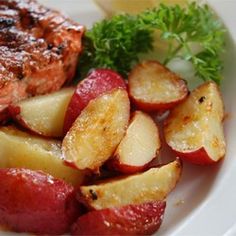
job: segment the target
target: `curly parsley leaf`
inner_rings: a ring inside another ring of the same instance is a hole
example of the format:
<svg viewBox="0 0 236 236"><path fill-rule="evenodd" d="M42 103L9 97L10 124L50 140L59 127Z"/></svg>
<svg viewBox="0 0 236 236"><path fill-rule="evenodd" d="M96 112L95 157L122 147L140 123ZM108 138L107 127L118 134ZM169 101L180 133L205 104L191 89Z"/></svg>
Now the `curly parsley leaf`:
<svg viewBox="0 0 236 236"><path fill-rule="evenodd" d="M131 69L133 64L139 61L138 53L143 53L147 52L152 49L152 44L153 40L152 33L152 29L148 28L144 25L138 24L137 16L123 15L118 15L110 19L106 19L102 21L95 24L92 29L86 32L84 40L84 50L81 58L79 67L80 67L82 74L86 74L89 69L101 67L106 68L114 69L120 73L125 77Z"/></svg>
<svg viewBox="0 0 236 236"><path fill-rule="evenodd" d="M84 40L84 50L80 62L80 66L82 73L86 73L91 68L102 67L114 69L126 77L133 65L139 61L141 53L147 53L151 51L154 40L154 31L158 29L161 33L161 38L167 41L169 45L163 64L166 64L175 57L179 57L192 63L195 69L196 75L204 80L213 80L219 84L221 80L222 63L220 56L224 48L224 36L225 30L220 20L216 18L215 13L206 5L201 6L193 2L185 8L178 6L166 6L161 4L159 8L150 9L135 16L126 15L118 15L95 24L92 29L86 32ZM197 44L201 47L201 51L197 53L190 47L191 43Z"/></svg>

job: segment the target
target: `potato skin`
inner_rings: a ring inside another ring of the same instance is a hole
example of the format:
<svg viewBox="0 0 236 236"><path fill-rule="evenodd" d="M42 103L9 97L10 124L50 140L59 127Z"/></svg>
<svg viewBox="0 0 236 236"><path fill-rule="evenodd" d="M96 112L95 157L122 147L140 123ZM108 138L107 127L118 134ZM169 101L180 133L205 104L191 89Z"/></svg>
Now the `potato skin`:
<svg viewBox="0 0 236 236"><path fill-rule="evenodd" d="M89 103L84 109L73 124L69 131L64 138L62 142L62 156L66 164L84 171L88 170L94 173L98 173L100 167L111 157L124 135L128 125L130 116L130 104L127 91L123 89L117 89L96 98L89 102Z"/></svg>
<svg viewBox="0 0 236 236"><path fill-rule="evenodd" d="M175 154L183 160L190 162L193 164L200 165L208 165L213 164L218 162L210 158L207 152L204 147L202 147L197 150L190 152L180 152L173 149L172 149Z"/></svg>
<svg viewBox="0 0 236 236"><path fill-rule="evenodd" d="M186 100L171 110L167 118L164 122L164 136L167 144L173 151L176 155L184 160L197 165L211 165L216 163L224 158L226 151L226 145L223 126L224 112L224 108L223 99L218 86L215 82L209 81L202 84L193 90Z"/></svg>
<svg viewBox="0 0 236 236"><path fill-rule="evenodd" d="M157 61L151 61L144 61L140 64L136 65L130 73L128 79L128 90L131 101L135 104L137 108L143 111L150 112L165 111L171 109L186 99L189 93L188 88L186 82L180 77L161 64ZM164 98L160 97L160 94L168 94L170 95ZM165 84L170 86L156 86L159 84L163 85ZM172 92L178 91L177 95Z"/></svg>
<svg viewBox="0 0 236 236"><path fill-rule="evenodd" d="M162 222L166 204L164 201L155 201L136 205L127 205L122 207L116 208L109 208L96 211L92 211L78 218L77 222L73 225L72 230L72 235L136 235L148 235L152 234L158 230Z"/></svg>
<svg viewBox="0 0 236 236"><path fill-rule="evenodd" d="M121 173L126 174L134 174L140 172L142 172L149 169L150 162L155 158L155 157L149 162L146 164L142 166L133 166L121 163L119 160L120 159L116 156L115 156L109 160L108 161L106 164L107 166L110 170L114 170Z"/></svg>
<svg viewBox="0 0 236 236"><path fill-rule="evenodd" d="M64 121L64 125L63 130L65 135L75 120L79 115L83 109L87 106L89 102L99 96L118 88L126 90L126 85L123 79L120 75L113 71L109 69L95 69L82 81L78 84L76 89L71 99L67 109Z"/></svg>
<svg viewBox="0 0 236 236"><path fill-rule="evenodd" d="M0 225L4 225L17 232L29 232L39 234L62 234L68 232L70 226L79 214L79 205L75 199L74 188L70 185L61 180L55 178L40 171L34 171L26 169L7 168L5 169L0 169Z"/></svg>
<svg viewBox="0 0 236 236"><path fill-rule="evenodd" d="M144 171L149 169L150 163L159 155L161 144L159 133L159 129L157 125L153 119L147 114L140 111L136 111L131 114L131 118L125 135L118 146L112 158L110 158L106 164L109 169L125 174L133 174ZM152 148L143 142L142 149L140 150L145 150L145 152L143 155L135 155L133 151L129 151L132 150L139 149L138 143L133 140L138 137L144 141L143 133L149 133L149 138L145 137L147 141L148 139L149 144L152 143ZM135 161L135 159L143 160L143 163L138 165L134 162L132 163L127 163L127 157L126 153L131 153L129 152L133 153L131 158ZM147 151L154 150L155 146L155 154ZM152 130L152 134L150 136L150 130ZM153 144L153 140L157 141ZM149 153L148 156L144 154ZM128 146L129 150L126 149ZM142 127L142 129L138 128Z"/></svg>

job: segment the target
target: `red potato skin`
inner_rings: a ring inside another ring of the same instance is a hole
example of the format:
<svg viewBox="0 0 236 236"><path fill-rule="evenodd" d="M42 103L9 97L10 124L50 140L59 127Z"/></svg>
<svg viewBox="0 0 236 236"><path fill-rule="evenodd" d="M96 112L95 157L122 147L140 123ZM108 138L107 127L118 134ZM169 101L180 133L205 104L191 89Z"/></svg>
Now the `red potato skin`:
<svg viewBox="0 0 236 236"><path fill-rule="evenodd" d="M156 111L160 112L164 112L167 110L169 110L180 103L184 101L187 97L189 93L189 92L187 89L184 95L178 100L167 103L151 103L145 102L139 99L133 97L128 86L128 89L129 96L133 104L139 109L146 112L156 112ZM186 82L183 80L182 79L179 83L183 84L180 86L183 87L185 90L186 88Z"/></svg>
<svg viewBox="0 0 236 236"><path fill-rule="evenodd" d="M11 103L8 107L8 112L13 120L14 119L15 119L19 120L20 119L20 121L20 123L22 119L21 118L21 117L19 117L19 115L21 111L21 108L19 106L12 104ZM18 117L20 118L19 119L18 118Z"/></svg>
<svg viewBox="0 0 236 236"><path fill-rule="evenodd" d="M128 174L134 174L140 172L142 172L149 169L150 165L150 163L157 157L155 157L149 162L144 165L140 166L132 166L124 164L119 161L119 158L113 157L106 163L107 167L111 170L114 170L121 173Z"/></svg>
<svg viewBox="0 0 236 236"><path fill-rule="evenodd" d="M150 235L154 233L158 230L161 225L166 205L165 201L159 201L155 202L151 202L145 203L138 205L128 205L118 208L114 208L104 209L96 211L92 211L78 218L77 222L73 225L72 230L72 235L131 235Z"/></svg>
<svg viewBox="0 0 236 236"><path fill-rule="evenodd" d="M11 117L10 113L9 112L8 107L7 107L1 111L0 114L0 125L3 125L7 123L7 122Z"/></svg>
<svg viewBox="0 0 236 236"><path fill-rule="evenodd" d="M64 121L64 125L63 130L65 135L72 125L75 120L79 115L83 109L87 106L89 102L99 96L104 94L105 92L109 92L117 88L126 89L126 85L123 79L120 75L113 71L109 69L96 69L91 72L85 79L78 84L76 89L71 99L67 109Z"/></svg>
<svg viewBox="0 0 236 236"><path fill-rule="evenodd" d="M161 147L157 150L155 157L154 155L153 157L150 161L143 165L139 166L133 166L125 164L121 162L119 156L117 155L115 155L107 161L106 165L111 171L114 170L121 173L126 174L134 174L140 172L142 172L149 169L150 167L150 163L152 163L154 159L155 159L158 157ZM135 110L132 114L130 121L131 124L133 119L135 115ZM157 125L156 126L159 133L159 129Z"/></svg>
<svg viewBox="0 0 236 236"><path fill-rule="evenodd" d="M206 151L203 147L195 151L189 152L188 153L186 152L184 153L174 150L170 147L175 153L175 154L183 160L190 162L193 164L202 165L210 165L218 162L220 160L216 161L215 161L209 157L208 153Z"/></svg>
<svg viewBox="0 0 236 236"><path fill-rule="evenodd" d="M75 192L73 187L61 180L55 178L40 171L33 171L26 169L8 168L10 169L0 169L0 225L4 225L17 232L29 232L39 234L63 234L67 232L74 221L79 215L79 206L75 198Z"/></svg>
<svg viewBox="0 0 236 236"><path fill-rule="evenodd" d="M146 112L151 112L164 111L168 110L172 108L186 99L189 94L189 91L185 80L181 79L179 79L178 83L178 87L183 91L183 95L177 100L169 102L155 103L153 103L145 102L132 96L130 85L128 85L128 90L129 96L133 104L139 109ZM134 70L130 73L128 81L129 80L130 80L136 72ZM155 61L149 61L149 63L156 64L160 64L159 62ZM170 71L169 69L165 68L166 71Z"/></svg>
<svg viewBox="0 0 236 236"><path fill-rule="evenodd" d="M152 112L156 112L158 111L163 112L167 110L169 110L183 101L186 97L187 96L182 97L180 100L171 102L169 103L158 103L160 104L150 103L144 102L138 99L133 98L129 91L129 96L132 102L133 103L134 103L136 107L140 110L151 113Z"/></svg>

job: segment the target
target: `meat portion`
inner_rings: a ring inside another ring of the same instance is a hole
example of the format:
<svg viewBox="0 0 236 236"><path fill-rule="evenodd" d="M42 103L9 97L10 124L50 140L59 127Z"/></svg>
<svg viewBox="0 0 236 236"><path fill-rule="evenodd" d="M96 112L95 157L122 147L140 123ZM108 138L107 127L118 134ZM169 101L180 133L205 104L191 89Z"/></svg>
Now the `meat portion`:
<svg viewBox="0 0 236 236"><path fill-rule="evenodd" d="M34 0L0 0L0 122L4 121L7 115L6 111L9 104L33 95L48 93L59 89L66 81L70 81L75 73L78 57L81 50L81 39L84 31L84 27L74 22L57 11L49 9L39 4Z"/></svg>

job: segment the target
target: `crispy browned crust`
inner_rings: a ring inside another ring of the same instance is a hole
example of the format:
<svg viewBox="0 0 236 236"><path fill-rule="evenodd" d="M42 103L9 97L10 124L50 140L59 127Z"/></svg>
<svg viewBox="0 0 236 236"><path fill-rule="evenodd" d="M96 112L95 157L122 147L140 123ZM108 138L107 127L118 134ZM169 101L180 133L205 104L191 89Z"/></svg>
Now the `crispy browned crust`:
<svg viewBox="0 0 236 236"><path fill-rule="evenodd" d="M9 104L33 95L48 93L59 89L67 80L71 80L75 73L78 55L81 50L81 40L84 30L83 26L79 25L57 11L49 9L39 4L34 0L0 0L0 112Z"/></svg>

